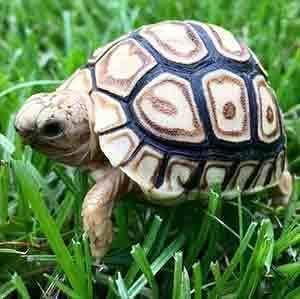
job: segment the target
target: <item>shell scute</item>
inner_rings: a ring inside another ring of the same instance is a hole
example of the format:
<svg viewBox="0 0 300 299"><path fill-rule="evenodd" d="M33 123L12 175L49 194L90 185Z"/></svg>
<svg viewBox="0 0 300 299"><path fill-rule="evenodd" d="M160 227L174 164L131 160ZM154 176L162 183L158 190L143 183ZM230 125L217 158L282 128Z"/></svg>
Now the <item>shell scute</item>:
<svg viewBox="0 0 300 299"><path fill-rule="evenodd" d="M129 38L118 43L106 52L95 65L96 86L100 88L123 97L128 96L138 81L140 79L157 64L155 60L147 50L142 47L133 39Z"/></svg>
<svg viewBox="0 0 300 299"><path fill-rule="evenodd" d="M102 150L111 163L113 167L118 167L127 162L131 157L134 152L138 146L140 142L138 136L131 129L127 128L122 129L118 130L103 135L99 137L100 146Z"/></svg>
<svg viewBox="0 0 300 299"><path fill-rule="evenodd" d="M250 54L247 47L236 39L234 35L229 31L219 26L210 24L201 24L201 25L210 37L219 53L224 56L234 60L244 62L250 59Z"/></svg>
<svg viewBox="0 0 300 299"><path fill-rule="evenodd" d="M203 88L205 96L210 119L216 137L223 140L231 142L238 142L250 140L251 136L250 124L249 101L246 85L242 78L229 71L220 69L209 73L204 76L202 80Z"/></svg>
<svg viewBox="0 0 300 299"><path fill-rule="evenodd" d="M256 96L257 107L258 121L258 135L261 141L268 143L274 142L277 138L278 139L281 133L280 122L280 117L279 108L277 107L275 95L273 91L266 81L263 76L259 75L260 76L256 76L253 82Z"/></svg>
<svg viewBox="0 0 300 299"><path fill-rule="evenodd" d="M121 106L119 102L110 96L98 91L94 91L91 95L94 105L94 114L95 124L94 131L97 133L103 133L111 129L121 126L125 124L127 120L125 113Z"/></svg>
<svg viewBox="0 0 300 299"><path fill-rule="evenodd" d="M138 94L133 103L133 108L138 120L142 125L146 129L156 136L169 140L180 142L201 143L205 138L204 129L198 113L197 106L194 99L192 90L189 82L177 76L167 73L163 73L157 77L151 82Z"/></svg>
<svg viewBox="0 0 300 299"><path fill-rule="evenodd" d="M63 84L58 87L57 91L67 90L71 90L79 92L89 93L92 89L92 80L91 75L89 70L85 68L81 69L78 69L70 78L63 82Z"/></svg>
<svg viewBox="0 0 300 299"><path fill-rule="evenodd" d="M169 21L143 27L138 33L144 38L163 56L169 60L177 63L186 64L191 64L199 62L207 56L208 51L202 40L192 26L187 23L175 21Z"/></svg>
<svg viewBox="0 0 300 299"><path fill-rule="evenodd" d="M163 154L149 145L143 145L136 154L126 165L122 167L123 171L131 178L135 181L145 190L149 190L154 188L155 183L163 158Z"/></svg>

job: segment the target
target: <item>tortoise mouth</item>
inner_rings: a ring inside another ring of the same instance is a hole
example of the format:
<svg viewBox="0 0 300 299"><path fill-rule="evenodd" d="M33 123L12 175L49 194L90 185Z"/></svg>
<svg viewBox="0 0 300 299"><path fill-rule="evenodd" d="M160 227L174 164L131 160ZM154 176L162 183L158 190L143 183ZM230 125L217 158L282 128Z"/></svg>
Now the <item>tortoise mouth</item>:
<svg viewBox="0 0 300 299"><path fill-rule="evenodd" d="M56 143L55 140L51 139L42 140L41 138L37 139L32 139L31 142L26 142L33 148L49 157L49 159L55 161L63 163L70 166L79 166L85 163L89 158L90 154L89 145L87 142L83 142L79 145L71 147L69 143Z"/></svg>

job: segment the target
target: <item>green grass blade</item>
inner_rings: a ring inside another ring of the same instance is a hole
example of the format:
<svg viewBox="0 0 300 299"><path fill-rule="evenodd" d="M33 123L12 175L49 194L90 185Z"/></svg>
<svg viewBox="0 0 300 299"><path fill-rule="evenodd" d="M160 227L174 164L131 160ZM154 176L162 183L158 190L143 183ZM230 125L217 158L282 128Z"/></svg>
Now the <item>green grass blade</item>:
<svg viewBox="0 0 300 299"><path fill-rule="evenodd" d="M17 84L0 92L0 99L7 95L20 89L36 86L55 85L62 83L62 81L56 80L36 80L34 81L30 81L22 83Z"/></svg>
<svg viewBox="0 0 300 299"><path fill-rule="evenodd" d="M74 263L75 261L77 272L78 272L78 276L84 277L85 275L85 265L83 253L82 247L80 242L78 241L72 240L73 257Z"/></svg>
<svg viewBox="0 0 300 299"><path fill-rule="evenodd" d="M137 245L133 246L131 253L135 261L145 276L151 288L152 292L152 298L154 299L158 299L159 297L159 292L157 283L155 279L148 260L144 251L138 243Z"/></svg>
<svg viewBox="0 0 300 299"><path fill-rule="evenodd" d="M119 235L119 241L122 247L126 247L130 245L130 239L128 234L129 230L128 225L128 208L124 202L123 200L122 202L118 207L118 209L116 209L115 208L114 213L116 224L119 228L120 231L118 235ZM126 282L126 277L125 280Z"/></svg>
<svg viewBox="0 0 300 299"><path fill-rule="evenodd" d="M270 221L266 219L262 221L255 247L242 280L239 289L237 293L237 298L248 298L252 296L257 286L262 279L264 268L268 272L271 266L271 262L273 251L273 246L274 242L273 237L273 232L272 225Z"/></svg>
<svg viewBox="0 0 300 299"><path fill-rule="evenodd" d="M0 161L0 224L3 224L7 222L8 214L8 205L9 187L9 171L8 164L6 163L1 163Z"/></svg>
<svg viewBox="0 0 300 299"><path fill-rule="evenodd" d="M81 299L81 296L80 296L70 288L61 282L59 280L52 277L46 274L45 273L45 277L46 277L53 283L65 294L70 298L75 299Z"/></svg>
<svg viewBox="0 0 300 299"><path fill-rule="evenodd" d="M113 279L110 276L107 280L107 282L109 290L108 295L106 299L116 298L115 297L115 295L118 295L118 291L115 284Z"/></svg>
<svg viewBox="0 0 300 299"><path fill-rule="evenodd" d="M181 288L180 299L191 299L190 279L189 276L189 275L185 267L183 268L182 277L182 281Z"/></svg>
<svg viewBox="0 0 300 299"><path fill-rule="evenodd" d="M55 255L38 254L34 255L30 255L26 254L26 256L24 256L28 262L35 262L39 263L48 262L52 263L56 262L56 258Z"/></svg>
<svg viewBox="0 0 300 299"><path fill-rule="evenodd" d="M242 202L242 197L239 187L238 190L238 210L239 228L239 232L240 242L242 242L242 240L244 237L244 231L243 227L244 223L243 219ZM244 258L245 257L241 256L240 261L240 272L243 273L244 271Z"/></svg>
<svg viewBox="0 0 300 299"><path fill-rule="evenodd" d="M78 187L67 174L66 174L61 166L57 166L57 165L53 167L54 172L56 173L59 178L63 181L65 185L68 189L71 193L72 192L75 197L79 197L81 195L81 191Z"/></svg>
<svg viewBox="0 0 300 299"><path fill-rule="evenodd" d="M116 283L120 297L122 298L120 299L130 299L127 288L126 289L125 283L122 277L120 272L118 272L118 274L117 278Z"/></svg>
<svg viewBox="0 0 300 299"><path fill-rule="evenodd" d="M20 295L22 299L30 299L30 296L26 287L21 277L16 273L15 273L12 278L12 283L15 285L16 289Z"/></svg>
<svg viewBox="0 0 300 299"><path fill-rule="evenodd" d="M211 262L210 267L210 269L212 273L215 280L216 285L215 290L216 288L216 294L218 294L220 296L222 294L222 290L220 286L220 282L221 274L220 267L218 261L214 262ZM216 296L211 296L208 298L213 298Z"/></svg>
<svg viewBox="0 0 300 299"><path fill-rule="evenodd" d="M200 252L204 245L209 233L209 229L211 225L211 220L208 214L215 215L218 206L218 202L220 199L220 197L218 193L211 191L209 197L208 212L209 213L205 215L201 225L201 227L198 234L191 244L191 245L188 249L187 255L185 260L185 264L188 265L192 265L192 264L197 256L198 252Z"/></svg>
<svg viewBox="0 0 300 299"><path fill-rule="evenodd" d="M300 262L295 262L293 263L285 264L278 267L277 266L277 271L278 271L283 274L287 276L288 277L295 279L299 276L300 276Z"/></svg>
<svg viewBox="0 0 300 299"><path fill-rule="evenodd" d="M58 209L58 212L56 216L56 222L59 229L60 230L62 229L64 224L71 215L73 211L72 209L74 205L75 199L71 192L68 192L65 197L63 201L61 203Z"/></svg>
<svg viewBox="0 0 300 299"><path fill-rule="evenodd" d="M0 133L0 146L8 155L12 155L13 154L15 150L15 146L10 141L7 137Z"/></svg>
<svg viewBox="0 0 300 299"><path fill-rule="evenodd" d="M89 242L88 237L86 233L84 233L82 239L83 237L83 248L85 264L85 274L87 278L87 290L88 298L93 298L93 285L92 278L93 280L92 273L92 259L90 251Z"/></svg>
<svg viewBox="0 0 300 299"><path fill-rule="evenodd" d="M182 252L177 252L175 255L174 271L173 278L173 286L172 299L179 299L181 294L182 275L183 260L183 256Z"/></svg>
<svg viewBox="0 0 300 299"><path fill-rule="evenodd" d="M300 287L297 288L290 292L286 295L285 299L299 299L300 297Z"/></svg>
<svg viewBox="0 0 300 299"><path fill-rule="evenodd" d="M244 238L242 239L238 248L235 252L235 253L228 266L220 279L219 284L219 286L222 290L225 286L225 284L233 274L233 272L241 261L244 253L248 246L257 226L257 223L251 223L246 233Z"/></svg>
<svg viewBox="0 0 300 299"><path fill-rule="evenodd" d="M155 247L151 248L151 256L156 257L159 255L164 247L166 241L172 224L175 217L176 209L175 207L171 212L167 219L165 219L163 225L160 230L159 234L159 238L156 240Z"/></svg>
<svg viewBox="0 0 300 299"><path fill-rule="evenodd" d="M69 11L63 11L64 30L64 32L65 47L65 51L66 55L68 55L72 47L72 35L71 18L71 12Z"/></svg>
<svg viewBox="0 0 300 299"><path fill-rule="evenodd" d="M274 248L274 254L275 258L278 258L281 254L283 252L288 248L291 246L295 246L299 244L300 244L300 225L297 223L292 223L282 234L278 240L276 240Z"/></svg>
<svg viewBox="0 0 300 299"><path fill-rule="evenodd" d="M15 292L16 287L14 283L13 283L11 279L10 281L7 282L2 284L0 287L0 297L1 299L4 298L10 298L8 297L14 290Z"/></svg>
<svg viewBox="0 0 300 299"><path fill-rule="evenodd" d="M155 215L150 227L149 231L147 234L142 246L144 249L146 256L147 256L151 249L155 241L160 228L162 224L162 220L159 216ZM134 279L138 272L139 268L137 264L133 263L131 267L129 269L126 275L125 279L126 285L131 285Z"/></svg>
<svg viewBox="0 0 300 299"><path fill-rule="evenodd" d="M155 260L151 265L151 269L154 275L164 266L175 253L177 251L181 248L184 243L185 239L183 235L181 235L175 240L166 248L163 251L159 257L155 259ZM147 281L144 275L142 275L130 288L128 292L130 297L131 298L135 297L142 289L145 285Z"/></svg>
<svg viewBox="0 0 300 299"><path fill-rule="evenodd" d="M29 201L34 213L40 224L42 229L48 240L52 249L55 254L60 265L66 274L73 288L80 294L85 295L85 278L78 275L78 272L68 249L59 233L59 230L56 223L50 215L39 191L36 183L28 168L27 163L19 161L14 161L13 165L15 174L25 200L25 199Z"/></svg>
<svg viewBox="0 0 300 299"><path fill-rule="evenodd" d="M194 291L194 295L193 299L202 299L202 284L203 278L202 280L202 275L200 263L199 261L192 266L193 272L193 281Z"/></svg>

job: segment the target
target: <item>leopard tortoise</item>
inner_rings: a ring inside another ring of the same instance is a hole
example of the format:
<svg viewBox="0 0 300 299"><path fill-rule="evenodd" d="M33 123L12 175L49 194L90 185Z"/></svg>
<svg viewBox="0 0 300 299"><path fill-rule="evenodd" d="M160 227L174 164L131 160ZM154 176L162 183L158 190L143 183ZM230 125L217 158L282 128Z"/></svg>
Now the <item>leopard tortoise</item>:
<svg viewBox="0 0 300 299"><path fill-rule="evenodd" d="M212 186L218 184L225 196L238 189L245 193L273 187L272 195L286 202L292 190L292 179L287 169L285 135L283 130L282 119L274 91L270 87L267 74L255 55L245 44L239 41L228 31L218 26L194 21L167 21L142 27L96 50L84 66L79 69L52 93L41 93L33 95L18 112L15 123L16 129L26 142L53 159L72 166L79 166L90 170L95 179L96 183L86 195L82 211L84 227L89 236L93 255L100 258L105 254L112 240L112 228L111 215L115 199L132 190L142 190L146 198L161 204L171 204L206 194Z"/></svg>

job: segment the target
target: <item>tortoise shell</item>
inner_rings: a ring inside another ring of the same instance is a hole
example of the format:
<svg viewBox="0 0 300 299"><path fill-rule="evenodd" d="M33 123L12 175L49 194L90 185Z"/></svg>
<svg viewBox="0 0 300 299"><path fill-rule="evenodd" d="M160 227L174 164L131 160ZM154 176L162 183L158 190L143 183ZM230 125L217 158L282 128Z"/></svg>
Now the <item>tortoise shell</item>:
<svg viewBox="0 0 300 299"><path fill-rule="evenodd" d="M285 137L283 132L281 115L274 92L268 84L267 74L254 54L228 31L218 26L191 21L168 21L143 27L95 51L85 68L79 70L71 80L85 82L83 88L88 90L94 106L95 131L98 135L101 149L114 167L119 167L148 194L155 198L175 198L189 190L207 191L213 184L219 184L223 190L231 190L239 186L241 190L247 190L276 183L285 167Z"/></svg>

